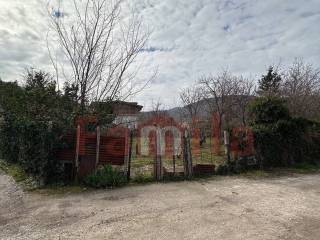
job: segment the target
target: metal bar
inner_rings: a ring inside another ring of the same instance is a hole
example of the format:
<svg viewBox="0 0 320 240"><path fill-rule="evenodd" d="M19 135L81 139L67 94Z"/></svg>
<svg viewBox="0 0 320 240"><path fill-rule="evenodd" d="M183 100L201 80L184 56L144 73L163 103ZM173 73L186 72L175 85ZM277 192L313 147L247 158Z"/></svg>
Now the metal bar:
<svg viewBox="0 0 320 240"><path fill-rule="evenodd" d="M76 142L76 148L75 165L75 180L77 183L78 179L79 169L80 168L79 163L79 157L80 145L81 129L79 124L77 125Z"/></svg>
<svg viewBox="0 0 320 240"><path fill-rule="evenodd" d="M127 179L129 182L130 178L131 172L131 167L132 153L133 137L133 132L134 131L130 130L130 137L129 152L128 164L127 175Z"/></svg>
<svg viewBox="0 0 320 240"><path fill-rule="evenodd" d="M95 169L97 169L99 163L100 151L100 141L101 131L100 126L97 126L96 129L97 134L96 147L96 158Z"/></svg>

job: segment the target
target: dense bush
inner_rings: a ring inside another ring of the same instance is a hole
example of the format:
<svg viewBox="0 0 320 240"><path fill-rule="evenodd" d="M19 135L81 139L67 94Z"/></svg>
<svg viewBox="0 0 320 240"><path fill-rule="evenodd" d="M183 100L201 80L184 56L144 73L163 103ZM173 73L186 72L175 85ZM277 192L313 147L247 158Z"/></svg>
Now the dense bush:
<svg viewBox="0 0 320 240"><path fill-rule="evenodd" d="M110 165L106 165L96 170L96 172L86 177L84 181L86 185L97 188L116 187L124 185L127 183L127 179L125 174L116 168L114 168Z"/></svg>
<svg viewBox="0 0 320 240"><path fill-rule="evenodd" d="M286 120L290 119L289 111L288 110L286 106L284 101L278 98L272 97L259 97L254 100L249 106L250 122L252 125L261 124L273 124L280 120Z"/></svg>
<svg viewBox="0 0 320 240"><path fill-rule="evenodd" d="M304 145L304 151L307 153L305 157L307 161L313 164L320 164L320 122L316 122L312 121L314 122L309 122L309 126L307 136L306 141Z"/></svg>
<svg viewBox="0 0 320 240"><path fill-rule="evenodd" d="M282 100L275 98L270 98L262 97L255 100L250 107L250 114L252 118L251 124L255 135L255 147L261 163L261 167L270 167L289 166L304 161L313 162L320 159L315 159L320 157L316 152L319 146L317 148L316 138L312 139L312 135L317 131L314 127L314 123L308 120L300 118L291 118L288 111ZM312 153L311 149L313 149L314 153Z"/></svg>
<svg viewBox="0 0 320 240"><path fill-rule="evenodd" d="M32 175L42 182L47 183L59 180L59 176L61 176L61 167L54 156L54 151L62 144L61 135L70 127L73 117L74 100L70 98L67 94L63 94L57 90L55 83L49 75L43 72L38 72L31 70L25 75L25 86L22 87L15 83L10 83L0 82L0 106L1 110L0 139L0 150L2 157L8 161L20 164L28 174Z"/></svg>

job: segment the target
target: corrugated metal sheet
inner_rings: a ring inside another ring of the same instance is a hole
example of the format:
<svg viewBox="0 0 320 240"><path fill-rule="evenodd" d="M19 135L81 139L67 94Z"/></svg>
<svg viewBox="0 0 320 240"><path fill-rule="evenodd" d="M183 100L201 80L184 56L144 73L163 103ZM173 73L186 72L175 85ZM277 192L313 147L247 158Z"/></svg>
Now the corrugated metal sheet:
<svg viewBox="0 0 320 240"><path fill-rule="evenodd" d="M100 136L99 160L98 165L104 165L108 164L115 165L124 165L125 161L126 152L127 146L126 147L127 142L125 137L120 137ZM86 133L81 131L80 135L79 162L79 177L84 176L94 171L96 163L97 141L97 133ZM58 150L56 154L58 159L65 162L70 162L74 163L75 159L76 151L76 138L75 134L67 134L63 137L63 141L66 141L68 146L62 149Z"/></svg>

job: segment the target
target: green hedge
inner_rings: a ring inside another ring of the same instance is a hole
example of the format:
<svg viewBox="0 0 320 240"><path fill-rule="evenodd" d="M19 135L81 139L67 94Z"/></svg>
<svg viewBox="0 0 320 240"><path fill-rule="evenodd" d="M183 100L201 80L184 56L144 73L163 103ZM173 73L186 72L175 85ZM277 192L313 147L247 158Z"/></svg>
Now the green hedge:
<svg viewBox="0 0 320 240"><path fill-rule="evenodd" d="M25 77L25 86L20 86L16 83L4 82L0 81L0 102L1 112L0 135L0 151L3 158L8 162L17 163L23 167L26 172L45 184L60 181L60 178L62 169L55 157L55 151L62 143L61 136L69 129L72 124L73 114L76 103L66 92L63 94L56 89L56 84L49 75L43 72L30 70Z"/></svg>
<svg viewBox="0 0 320 240"><path fill-rule="evenodd" d="M62 129L54 123L41 122L23 119L25 120L5 121L0 132L0 144L3 157L8 161L14 163L19 163L27 173L32 175L37 179L45 183L49 183L61 181L62 171L62 167L58 160L55 158L55 150L59 148L63 143L60 137L62 134Z"/></svg>
<svg viewBox="0 0 320 240"><path fill-rule="evenodd" d="M252 104L250 110L250 114L252 117L251 125L253 129L255 138L255 146L262 168L274 167L291 166L297 163L305 162L314 163L320 160L319 150L320 146L319 141L320 132L317 123L301 118L291 118L283 101L279 99L262 97L256 99Z"/></svg>

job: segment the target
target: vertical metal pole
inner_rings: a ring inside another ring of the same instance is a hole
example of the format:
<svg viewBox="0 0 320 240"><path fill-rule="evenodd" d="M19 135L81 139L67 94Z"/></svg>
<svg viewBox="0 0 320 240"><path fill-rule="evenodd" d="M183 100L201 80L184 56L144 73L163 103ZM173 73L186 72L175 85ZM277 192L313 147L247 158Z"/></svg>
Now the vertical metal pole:
<svg viewBox="0 0 320 240"><path fill-rule="evenodd" d="M96 144L96 158L95 169L97 169L99 163L100 147L100 139L101 133L100 126L97 126L96 131L97 135Z"/></svg>
<svg viewBox="0 0 320 240"><path fill-rule="evenodd" d="M174 154L173 157L173 172L175 176L176 168L176 158Z"/></svg>
<svg viewBox="0 0 320 240"><path fill-rule="evenodd" d="M190 135L189 133L187 137L188 151L189 158L188 160L189 174L189 178L192 178L193 174L193 168L192 157L191 146L191 142Z"/></svg>
<svg viewBox="0 0 320 240"><path fill-rule="evenodd" d="M129 152L128 164L127 175L127 181L131 180L130 179L131 171L131 167L132 153L133 137L133 130L130 130L130 137Z"/></svg>
<svg viewBox="0 0 320 240"><path fill-rule="evenodd" d="M212 130L210 133L210 151L211 163L214 164L213 157L213 153L212 138Z"/></svg>
<svg viewBox="0 0 320 240"><path fill-rule="evenodd" d="M75 179L76 183L78 181L79 165L79 158L80 144L80 140L81 134L80 134L81 129L79 124L77 125L76 140L76 146L75 167Z"/></svg>
<svg viewBox="0 0 320 240"><path fill-rule="evenodd" d="M156 133L156 151L155 168L155 174L156 180L162 180L163 175L162 172L162 165L161 156L162 152L161 145L161 138L162 138L161 134L161 130L158 126Z"/></svg>

